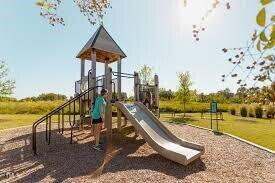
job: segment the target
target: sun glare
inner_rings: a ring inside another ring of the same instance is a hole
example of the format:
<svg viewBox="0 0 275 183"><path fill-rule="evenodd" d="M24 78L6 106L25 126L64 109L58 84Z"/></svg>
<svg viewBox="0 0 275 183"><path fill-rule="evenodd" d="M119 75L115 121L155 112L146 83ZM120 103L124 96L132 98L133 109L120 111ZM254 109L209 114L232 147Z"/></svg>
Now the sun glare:
<svg viewBox="0 0 275 183"><path fill-rule="evenodd" d="M195 0L190 1L180 0L179 3L179 8L178 12L180 21L183 22L184 25L192 25L195 23L199 22L203 16L206 11L207 13L208 7L209 9L209 4L207 1Z"/></svg>

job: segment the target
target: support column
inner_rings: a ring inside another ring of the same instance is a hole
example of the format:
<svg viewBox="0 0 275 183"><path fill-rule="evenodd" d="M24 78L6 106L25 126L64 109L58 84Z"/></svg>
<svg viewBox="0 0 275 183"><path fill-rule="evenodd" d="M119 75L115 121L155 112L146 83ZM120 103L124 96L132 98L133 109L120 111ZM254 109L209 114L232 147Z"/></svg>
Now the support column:
<svg viewBox="0 0 275 183"><path fill-rule="evenodd" d="M106 87L108 91L107 103L105 111L105 122L107 126L107 139L108 143L111 142L112 138L112 106L111 102L112 98L112 70L113 69L109 68L105 70L106 82Z"/></svg>
<svg viewBox="0 0 275 183"><path fill-rule="evenodd" d="M137 101L140 102L140 86L141 88L140 83L140 79L138 73L137 74Z"/></svg>
<svg viewBox="0 0 275 183"><path fill-rule="evenodd" d="M118 74L117 79L117 100L120 101L122 100L121 91L121 69L122 71L121 64L121 57L117 63L117 73L118 71L117 76ZM119 133L121 130L121 117L122 115L121 110L117 109L117 126Z"/></svg>
<svg viewBox="0 0 275 183"><path fill-rule="evenodd" d="M156 75L154 76L155 90L155 105L156 109L155 110L155 114L158 118L160 117L159 110L159 80L158 75Z"/></svg>
<svg viewBox="0 0 275 183"><path fill-rule="evenodd" d="M81 62L80 77L80 83L81 81L80 86L80 92L81 94L84 90L84 88L85 84L84 86L85 82L84 84L85 70L85 59L83 58L81 58Z"/></svg>
<svg viewBox="0 0 275 183"><path fill-rule="evenodd" d="M139 102L140 98L139 99L140 95L139 97L140 93L139 95L139 87L140 87L139 83L140 85L139 80L139 76L137 72L135 72L134 75L134 93L135 91L134 95L135 93L135 98L136 102Z"/></svg>
<svg viewBox="0 0 275 183"><path fill-rule="evenodd" d="M91 57L91 71L92 69L90 85L93 89L94 88L96 87L96 52L93 50L92 49L91 55L92 59ZM92 111L93 107L96 97L96 92L97 90L95 89L90 92L91 102L91 109Z"/></svg>
<svg viewBox="0 0 275 183"><path fill-rule="evenodd" d="M107 74L105 74L109 72L108 61L106 60L104 64L105 75L104 80L104 87L106 90L108 85L107 84L108 77L107 79Z"/></svg>
<svg viewBox="0 0 275 183"><path fill-rule="evenodd" d="M85 84L84 80L85 74L85 59L83 58L81 58L81 63L80 78L80 94L85 90L84 87L85 89ZM85 116L84 111L84 106L85 102L84 104L83 99L85 99L85 95L83 98L82 96L80 100L79 100L80 116L80 124L77 125L82 128L83 128L84 116L85 118L84 114Z"/></svg>

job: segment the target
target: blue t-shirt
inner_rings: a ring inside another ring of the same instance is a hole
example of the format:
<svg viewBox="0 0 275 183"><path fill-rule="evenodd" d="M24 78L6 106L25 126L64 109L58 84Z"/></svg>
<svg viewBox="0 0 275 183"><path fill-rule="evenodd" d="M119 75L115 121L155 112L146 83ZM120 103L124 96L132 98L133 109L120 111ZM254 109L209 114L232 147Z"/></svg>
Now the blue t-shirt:
<svg viewBox="0 0 275 183"><path fill-rule="evenodd" d="M106 113L105 112L106 103L103 97L102 96L98 96L95 102L94 108L92 113L92 117L93 119L97 119L101 118L100 112ZM100 106L103 110L104 111L100 111Z"/></svg>

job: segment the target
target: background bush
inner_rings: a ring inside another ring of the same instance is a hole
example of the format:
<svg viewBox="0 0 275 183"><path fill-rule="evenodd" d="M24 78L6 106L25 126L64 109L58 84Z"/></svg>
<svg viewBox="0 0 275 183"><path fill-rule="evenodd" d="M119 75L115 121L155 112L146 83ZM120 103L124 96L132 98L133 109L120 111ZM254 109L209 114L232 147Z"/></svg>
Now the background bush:
<svg viewBox="0 0 275 183"><path fill-rule="evenodd" d="M256 118L262 118L263 114L263 108L261 106L257 106L256 108L255 106L255 114Z"/></svg>
<svg viewBox="0 0 275 183"><path fill-rule="evenodd" d="M248 113L249 117L255 117L254 109L252 108L249 109L249 115Z"/></svg>
<svg viewBox="0 0 275 183"><path fill-rule="evenodd" d="M29 97L19 100L22 101L49 101L64 100L62 101L67 100L67 97L65 95L52 93L43 93L37 96L38 97L32 96L34 97Z"/></svg>
<svg viewBox="0 0 275 183"><path fill-rule="evenodd" d="M232 107L230 109L230 114L232 115L236 115L236 109Z"/></svg>
<svg viewBox="0 0 275 183"><path fill-rule="evenodd" d="M274 118L274 109L271 107L270 106L267 110L266 115L267 118Z"/></svg>
<svg viewBox="0 0 275 183"><path fill-rule="evenodd" d="M243 117L247 117L247 111L248 113L247 108L248 107L243 106L240 108L240 115Z"/></svg>
<svg viewBox="0 0 275 183"><path fill-rule="evenodd" d="M175 101L172 100L168 101L160 101L160 112L169 112L182 113L184 112L183 108L183 104L179 101ZM186 104L186 113L194 113L205 112L209 112L210 107L210 103L202 103L192 102ZM228 112L229 104L218 104L218 111L223 112Z"/></svg>
<svg viewBox="0 0 275 183"><path fill-rule="evenodd" d="M8 97L0 96L0 102L8 102L12 101L13 102L17 101L17 99L12 97Z"/></svg>

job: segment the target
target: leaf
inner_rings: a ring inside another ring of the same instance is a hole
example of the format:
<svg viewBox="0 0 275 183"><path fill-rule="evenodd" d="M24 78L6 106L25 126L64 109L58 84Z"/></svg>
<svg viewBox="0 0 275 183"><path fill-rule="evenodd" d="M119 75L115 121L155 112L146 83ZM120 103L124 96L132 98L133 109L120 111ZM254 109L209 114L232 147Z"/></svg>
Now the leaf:
<svg viewBox="0 0 275 183"><path fill-rule="evenodd" d="M252 36L252 41L255 41L257 38L257 30L255 30L254 34Z"/></svg>
<svg viewBox="0 0 275 183"><path fill-rule="evenodd" d="M275 39L274 39L270 41L269 41L267 45L266 45L264 49L270 49L274 47L275 45Z"/></svg>
<svg viewBox="0 0 275 183"><path fill-rule="evenodd" d="M275 16L274 14L271 18L271 21L274 22L275 22Z"/></svg>
<svg viewBox="0 0 275 183"><path fill-rule="evenodd" d="M260 36L260 40L264 42L268 42L268 40L266 36L264 31L262 32L261 32Z"/></svg>
<svg viewBox="0 0 275 183"><path fill-rule="evenodd" d="M275 24L274 26L273 24L272 29L270 36L271 40L273 39L274 41L275 37Z"/></svg>
<svg viewBox="0 0 275 183"><path fill-rule="evenodd" d="M54 6L50 3L44 3L44 6L49 10L51 10L53 7Z"/></svg>
<svg viewBox="0 0 275 183"><path fill-rule="evenodd" d="M272 59L272 55L270 55L263 58L269 60L271 61Z"/></svg>
<svg viewBox="0 0 275 183"><path fill-rule="evenodd" d="M271 3L273 0L261 0L261 4L264 5Z"/></svg>
<svg viewBox="0 0 275 183"><path fill-rule="evenodd" d="M266 21L266 12L265 8L262 8L257 15L256 20L258 25L264 27L265 27Z"/></svg>
<svg viewBox="0 0 275 183"><path fill-rule="evenodd" d="M35 5L43 7L45 4L45 0L39 0L35 2Z"/></svg>
<svg viewBox="0 0 275 183"><path fill-rule="evenodd" d="M260 53L261 51L261 43L260 39L257 43L257 49Z"/></svg>

